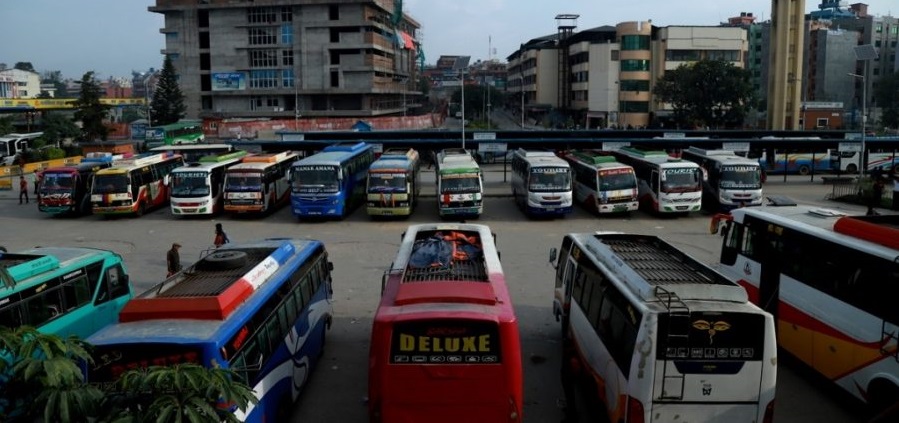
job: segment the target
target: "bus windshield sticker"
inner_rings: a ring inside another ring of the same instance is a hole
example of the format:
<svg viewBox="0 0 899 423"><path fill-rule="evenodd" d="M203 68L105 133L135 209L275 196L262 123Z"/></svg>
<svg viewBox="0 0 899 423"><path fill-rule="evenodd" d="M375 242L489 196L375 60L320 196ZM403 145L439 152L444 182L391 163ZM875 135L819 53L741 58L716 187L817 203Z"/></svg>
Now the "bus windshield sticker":
<svg viewBox="0 0 899 423"><path fill-rule="evenodd" d="M429 320L399 323L394 326L391 344L390 364L497 364L501 362L500 342L498 328L495 322L469 320Z"/></svg>

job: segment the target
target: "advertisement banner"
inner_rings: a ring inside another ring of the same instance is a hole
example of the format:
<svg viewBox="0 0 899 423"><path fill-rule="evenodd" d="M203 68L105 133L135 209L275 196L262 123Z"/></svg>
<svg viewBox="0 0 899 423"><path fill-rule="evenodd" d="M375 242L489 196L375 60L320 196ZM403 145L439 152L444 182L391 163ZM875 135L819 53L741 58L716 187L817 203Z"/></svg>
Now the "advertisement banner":
<svg viewBox="0 0 899 423"><path fill-rule="evenodd" d="M212 73L211 75L212 91L219 91L242 90L246 89L246 75L242 72L228 72L226 73Z"/></svg>

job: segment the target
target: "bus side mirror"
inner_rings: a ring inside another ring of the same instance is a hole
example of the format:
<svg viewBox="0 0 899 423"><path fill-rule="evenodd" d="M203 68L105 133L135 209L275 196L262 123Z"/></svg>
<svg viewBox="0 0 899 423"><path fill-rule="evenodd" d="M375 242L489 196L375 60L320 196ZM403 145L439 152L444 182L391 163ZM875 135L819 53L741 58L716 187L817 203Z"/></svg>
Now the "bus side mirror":
<svg viewBox="0 0 899 423"><path fill-rule="evenodd" d="M553 265L554 269L556 266L555 262L557 258L558 250L554 247L553 246L550 250L549 255L549 263Z"/></svg>

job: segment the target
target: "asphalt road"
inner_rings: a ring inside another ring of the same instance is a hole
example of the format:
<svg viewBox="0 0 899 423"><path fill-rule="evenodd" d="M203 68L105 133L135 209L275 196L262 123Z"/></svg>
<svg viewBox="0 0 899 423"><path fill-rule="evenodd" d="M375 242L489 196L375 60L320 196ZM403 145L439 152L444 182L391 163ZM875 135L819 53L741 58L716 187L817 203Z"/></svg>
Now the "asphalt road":
<svg viewBox="0 0 899 423"><path fill-rule="evenodd" d="M233 242L268 237L298 237L324 240L334 266L334 307L336 314L322 365L316 370L307 389L295 405L292 422L367 422L366 391L368 337L380 290L380 276L393 259L402 231L410 224L437 221L433 197L425 197L412 218L398 221L370 221L362 209L343 221L298 222L285 207L271 216L257 219L226 217L176 220L167 209L152 211L143 217L106 220L93 216L77 218L52 218L38 212L35 203L19 206L14 192L0 191L0 244L13 251L40 245L87 246L112 249L123 255L137 291L145 290L165 277L165 252L174 240L182 243L182 260L186 264L197 259L203 250L212 247L214 224L220 222ZM565 232L608 230L658 235L706 263L715 261L721 238L708 234L709 216L701 214L675 218L658 218L639 212L624 216L598 218L580 209L563 220L528 220L516 209L508 197L499 196L509 192L497 167L487 174L488 195L483 216L476 222L489 225L497 235L497 243L520 323L524 368L524 417L526 422L554 422L563 418L558 402L562 395L558 379L560 352L560 329L551 312L553 269L547 262L549 248L558 246ZM841 392L801 370L801 366L781 358L779 370L776 422L861 422L861 409ZM863 207L825 201L830 188L819 183L808 182L808 177L790 177L787 182L771 179L765 187L766 195L778 194L832 208L863 213ZM433 174L425 174L422 180L433 183ZM433 185L423 188L433 196Z"/></svg>

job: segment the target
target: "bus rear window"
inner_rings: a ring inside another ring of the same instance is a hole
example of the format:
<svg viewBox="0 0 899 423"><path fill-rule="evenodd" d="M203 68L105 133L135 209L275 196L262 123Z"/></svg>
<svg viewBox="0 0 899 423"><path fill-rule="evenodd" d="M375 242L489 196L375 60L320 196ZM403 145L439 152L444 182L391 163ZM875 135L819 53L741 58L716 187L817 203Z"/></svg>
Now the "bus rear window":
<svg viewBox="0 0 899 423"><path fill-rule="evenodd" d="M501 363L500 341L498 328L496 322L456 319L442 319L398 323L394 325L391 343L390 364L496 364Z"/></svg>
<svg viewBox="0 0 899 423"><path fill-rule="evenodd" d="M756 361L762 359L765 340L765 321L763 314L715 312L693 312L688 315L659 314L657 337L657 360L744 361Z"/></svg>
<svg viewBox="0 0 899 423"><path fill-rule="evenodd" d="M114 382L126 371L134 369L146 368L152 366L170 366L183 363L191 363L202 364L202 351L196 347L173 344L141 344L107 345L96 346L92 355L94 362L88 374L88 382L93 383L105 383Z"/></svg>

